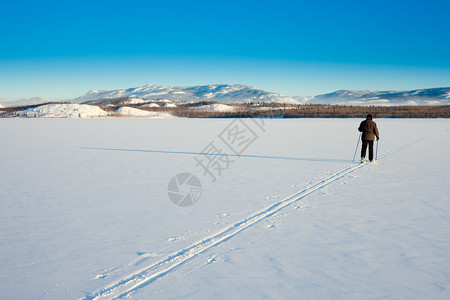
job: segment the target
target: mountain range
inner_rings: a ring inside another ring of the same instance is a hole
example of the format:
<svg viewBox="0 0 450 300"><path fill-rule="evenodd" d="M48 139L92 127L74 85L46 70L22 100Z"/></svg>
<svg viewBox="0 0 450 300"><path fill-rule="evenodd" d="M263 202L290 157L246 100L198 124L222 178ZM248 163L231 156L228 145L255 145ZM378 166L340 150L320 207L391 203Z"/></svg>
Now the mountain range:
<svg viewBox="0 0 450 300"><path fill-rule="evenodd" d="M340 90L335 92L317 96L307 100L307 103L316 104L329 104L352 105L386 105L390 106L399 105L446 105L450 104L450 87L445 88L439 88L421 89L406 91L382 91L364 90L360 91L350 90Z"/></svg>
<svg viewBox="0 0 450 300"><path fill-rule="evenodd" d="M95 100L111 98L129 97L150 100L166 100L182 102L188 102L211 101L225 104L232 103L259 102L297 104L326 104L349 105L361 105L365 106L374 105L394 106L399 105L450 105L450 87L422 89L403 91L346 90L339 90L334 92L312 97L305 97L299 96L289 97L255 88L250 86L238 84L225 84L209 85L186 87L174 87L150 84L141 87L112 90L93 90L79 97L67 100L76 103L95 103ZM37 97L15 101L0 102L0 104L7 105L16 105L35 104L41 102L47 102L50 100L40 97Z"/></svg>
<svg viewBox="0 0 450 300"><path fill-rule="evenodd" d="M1 99L0 102L0 107L5 106L15 106L30 105L43 103L50 102L52 101L48 99L41 97L34 97L30 98L26 98L18 100L14 100L10 101L11 100L5 100Z"/></svg>
<svg viewBox="0 0 450 300"><path fill-rule="evenodd" d="M173 101L184 102L212 101L225 104L232 103L255 102L264 102L287 103L295 104L299 102L292 97L289 97L244 85L236 84L231 85L225 84L186 87L173 87L161 85L154 85L150 84L141 87L125 89L121 89L108 91L91 91L80 97L70 100L78 103L107 98L131 97L145 99L164 99Z"/></svg>

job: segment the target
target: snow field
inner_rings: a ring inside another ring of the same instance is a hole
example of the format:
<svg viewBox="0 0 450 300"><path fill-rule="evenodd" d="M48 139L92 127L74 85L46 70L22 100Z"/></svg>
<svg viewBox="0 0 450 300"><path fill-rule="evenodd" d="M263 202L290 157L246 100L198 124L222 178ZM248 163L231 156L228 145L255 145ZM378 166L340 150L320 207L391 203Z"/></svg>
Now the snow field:
<svg viewBox="0 0 450 300"><path fill-rule="evenodd" d="M211 141L230 153L218 136L233 120L159 119L104 119L100 120L22 119L0 119L6 147L0 149L0 204L1 218L0 299L67 298L87 298L116 282L120 283L106 299L125 291L132 285L122 285L131 275L167 259L159 275L146 273L133 283L150 278L146 283L131 290L129 297L166 299L183 298L445 298L449 296L449 233L448 173L445 163L449 158L448 149L450 126L449 120L376 120L381 134L379 154L400 150L380 159L377 165L351 163L360 119L331 119L265 120L265 132L257 131L259 138L243 153L246 157L231 157L234 161L214 183L196 166L195 155L84 149L79 147L190 152L201 152ZM167 196L167 184L174 175L186 171L195 174L203 183L203 196L193 207L181 208L171 203ZM292 194L311 192L279 210L269 211ZM421 137L425 138L414 145L407 145ZM256 158L249 155L270 156L274 158ZM185 251L193 244L193 252Z"/></svg>

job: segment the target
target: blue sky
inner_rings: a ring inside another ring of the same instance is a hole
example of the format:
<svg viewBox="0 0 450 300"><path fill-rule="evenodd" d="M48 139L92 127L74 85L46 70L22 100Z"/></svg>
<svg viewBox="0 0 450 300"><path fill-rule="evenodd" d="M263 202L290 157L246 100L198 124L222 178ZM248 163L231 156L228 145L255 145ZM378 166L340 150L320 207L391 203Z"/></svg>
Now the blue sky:
<svg viewBox="0 0 450 300"><path fill-rule="evenodd" d="M182 86L219 83L241 83L287 95L314 95L341 89L409 89L444 86L450 86L450 1L323 1L293 1L289 0L267 1L202 1L152 1L91 1L25 1L6 1L0 10L0 99L16 99L37 96L58 100L73 98L93 89L112 89L134 87L151 83Z"/></svg>

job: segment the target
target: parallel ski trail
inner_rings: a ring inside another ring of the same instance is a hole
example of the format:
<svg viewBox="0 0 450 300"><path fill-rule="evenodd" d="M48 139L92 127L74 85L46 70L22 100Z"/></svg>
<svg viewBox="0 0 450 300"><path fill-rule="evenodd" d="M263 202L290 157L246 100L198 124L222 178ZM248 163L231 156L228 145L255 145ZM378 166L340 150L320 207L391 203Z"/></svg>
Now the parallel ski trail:
<svg viewBox="0 0 450 300"><path fill-rule="evenodd" d="M115 299L123 297L140 288L162 277L184 263L206 251L211 248L220 244L235 236L240 232L250 227L293 203L343 177L369 164L357 164L352 165L332 174L328 177L296 193L266 207L234 223L214 234L177 251L158 261L144 267L108 285L91 295L84 298L85 300L92 299ZM420 140L404 145L380 155L378 159L381 159L405 149L420 141Z"/></svg>

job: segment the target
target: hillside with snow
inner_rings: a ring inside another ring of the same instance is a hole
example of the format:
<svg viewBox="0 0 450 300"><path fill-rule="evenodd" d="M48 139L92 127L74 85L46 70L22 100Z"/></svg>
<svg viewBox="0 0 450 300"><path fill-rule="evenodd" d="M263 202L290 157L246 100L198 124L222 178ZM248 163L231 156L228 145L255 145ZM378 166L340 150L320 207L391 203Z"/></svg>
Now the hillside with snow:
<svg viewBox="0 0 450 300"><path fill-rule="evenodd" d="M108 113L101 109L97 106L81 104L50 104L46 105L42 105L34 108L27 109L19 113L21 116L28 117L57 118L86 118L103 117L108 116Z"/></svg>
<svg viewBox="0 0 450 300"><path fill-rule="evenodd" d="M33 97L31 98L26 98L18 100L8 100L4 99L0 100L0 105L7 106L14 106L31 105L45 103L51 102L52 101L48 99L43 97Z"/></svg>
<svg viewBox="0 0 450 300"><path fill-rule="evenodd" d="M236 111L236 108L228 105L222 104L211 104L209 105L204 105L196 108L196 109L208 111L217 112L232 112Z"/></svg>
<svg viewBox="0 0 450 300"><path fill-rule="evenodd" d="M237 84L232 85L228 84L182 87L174 87L150 84L141 87L106 91L91 91L80 97L70 100L77 103L108 98L115 98L128 97L150 99L154 100L159 99L165 99L178 102L188 102L211 101L217 102L225 104L230 103L259 102L284 103L299 103L294 98L266 91L245 85Z"/></svg>
<svg viewBox="0 0 450 300"><path fill-rule="evenodd" d="M173 114L168 113L160 112L147 111L135 108L129 107L121 107L116 110L116 114L123 116L129 117L150 118L174 118Z"/></svg>
<svg viewBox="0 0 450 300"><path fill-rule="evenodd" d="M214 102L219 104L242 103L302 104L320 104L366 106L389 106L412 105L450 105L450 87L433 88L402 91L347 90L344 89L325 94L307 97L303 96L286 96L240 84L222 84L186 87L175 87L149 84L141 87L112 90L93 90L79 97L67 100L67 102L100 105L144 105L157 102L162 106L166 103L176 102L181 103ZM16 106L40 104L50 102L47 98L35 97L14 101L0 100L0 104L6 106Z"/></svg>
<svg viewBox="0 0 450 300"><path fill-rule="evenodd" d="M369 106L374 105L396 106L401 105L446 105L450 104L450 88L439 88L421 89L406 91L341 90L312 97L297 96L289 97L248 86L239 84L231 85L227 84L184 87L174 87L150 84L142 87L104 91L91 91L80 97L70 100L77 103L86 102L92 103L93 100L128 97L153 100L162 99L179 102L190 102L211 101L223 104L257 102L296 104L325 104Z"/></svg>
<svg viewBox="0 0 450 300"><path fill-rule="evenodd" d="M388 106L401 105L450 105L450 88L431 88L429 89L420 89L408 91L395 91L351 90L341 90L331 93L316 96L310 99L308 99L303 103L314 104L355 105L363 106L376 105L384 105Z"/></svg>

